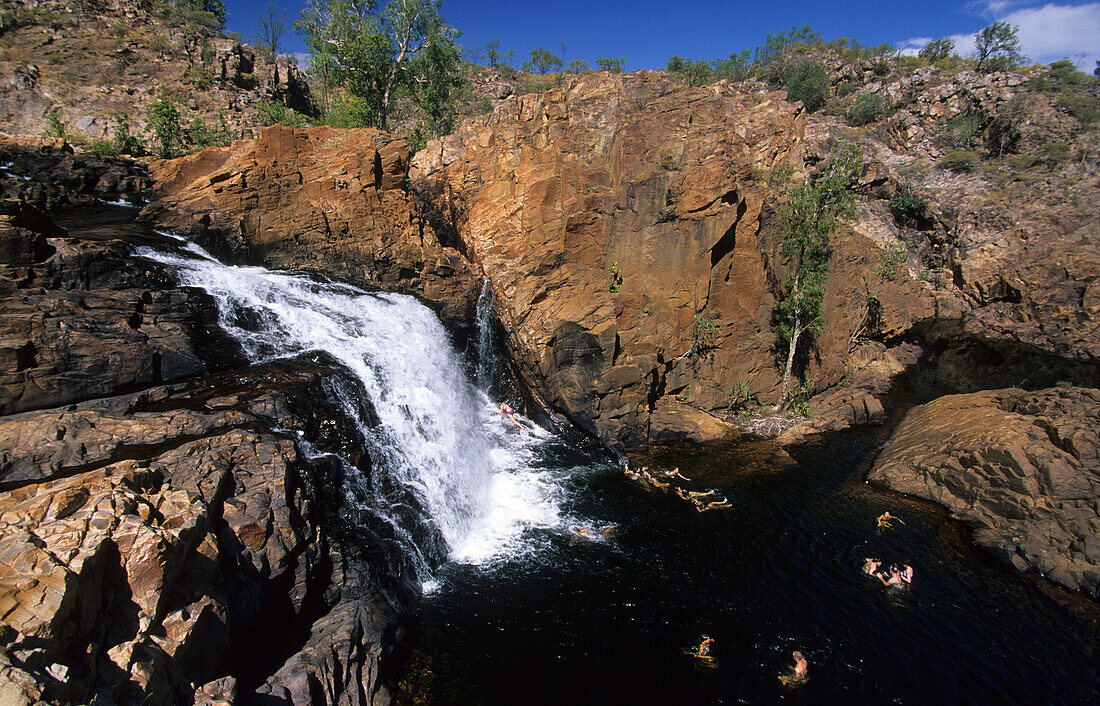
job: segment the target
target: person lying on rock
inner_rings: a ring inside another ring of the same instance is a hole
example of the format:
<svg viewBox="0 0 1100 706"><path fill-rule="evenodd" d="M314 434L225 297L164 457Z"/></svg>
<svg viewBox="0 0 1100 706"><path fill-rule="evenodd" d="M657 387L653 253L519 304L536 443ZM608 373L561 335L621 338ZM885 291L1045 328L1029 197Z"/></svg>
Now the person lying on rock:
<svg viewBox="0 0 1100 706"><path fill-rule="evenodd" d="M516 411L506 402L503 401L499 403L499 409L500 411L498 416L505 415L518 427L522 429L523 427L515 418Z"/></svg>

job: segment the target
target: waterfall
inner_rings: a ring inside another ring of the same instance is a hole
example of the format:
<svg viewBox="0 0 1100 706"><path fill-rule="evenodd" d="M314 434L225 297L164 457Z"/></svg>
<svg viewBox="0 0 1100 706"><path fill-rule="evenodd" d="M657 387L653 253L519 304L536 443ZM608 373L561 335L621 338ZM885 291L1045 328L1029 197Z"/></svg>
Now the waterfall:
<svg viewBox="0 0 1100 706"><path fill-rule="evenodd" d="M478 299L476 311L478 335L478 358L476 374L477 386L491 397L495 394L494 386L497 378L495 347L493 333L493 310L495 299L490 279L486 277Z"/></svg>
<svg viewBox="0 0 1100 706"><path fill-rule="evenodd" d="M365 393L382 424L370 428L360 419L359 426L375 467L416 495L444 539L451 559L476 563L512 553L526 527L559 525L560 521L554 488L531 462L541 444L553 437L527 420L522 431L500 419L493 401L471 384L443 326L433 312L412 297L390 293L369 293L345 284L318 281L299 274L223 265L192 243L171 254L140 247L135 254L173 267L181 285L199 287L216 299L221 327L239 342L253 363L288 358L310 351L324 351L349 370L360 382L363 390L328 389L354 420L360 417L351 395ZM377 492L366 510L384 513L386 500ZM430 579L423 559L418 570L423 580ZM422 552L410 546L413 560Z"/></svg>

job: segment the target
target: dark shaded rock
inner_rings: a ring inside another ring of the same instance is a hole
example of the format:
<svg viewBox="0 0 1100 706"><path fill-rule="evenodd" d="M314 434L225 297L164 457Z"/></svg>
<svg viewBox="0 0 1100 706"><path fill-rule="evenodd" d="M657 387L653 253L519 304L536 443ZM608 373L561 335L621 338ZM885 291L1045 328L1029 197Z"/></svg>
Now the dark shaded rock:
<svg viewBox="0 0 1100 706"><path fill-rule="evenodd" d="M974 528L975 540L1020 568L1030 567L1067 586L1100 596L1100 575L1096 538L1100 532L1100 431L1100 390L1079 388L1054 388L1035 392L1012 389L947 396L912 410L900 425L873 466L869 478L890 488L939 502Z"/></svg>

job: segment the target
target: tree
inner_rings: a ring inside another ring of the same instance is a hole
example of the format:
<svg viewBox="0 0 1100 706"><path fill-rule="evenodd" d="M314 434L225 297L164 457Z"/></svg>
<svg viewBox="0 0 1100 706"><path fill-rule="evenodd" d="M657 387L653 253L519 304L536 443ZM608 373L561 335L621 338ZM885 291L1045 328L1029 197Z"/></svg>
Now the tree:
<svg viewBox="0 0 1100 706"><path fill-rule="evenodd" d="M500 40L493 40L486 43L486 56L487 66L490 68L497 68L500 64L502 60L502 56L499 51L500 49Z"/></svg>
<svg viewBox="0 0 1100 706"><path fill-rule="evenodd" d="M212 23L216 29L223 29L226 19L226 9L223 0L176 0L175 5L182 10L189 12L199 12L208 13L214 21Z"/></svg>
<svg viewBox="0 0 1100 706"><path fill-rule="evenodd" d="M948 58L953 53L955 46L954 40L947 38L935 38L930 41L919 51L918 55L921 59L925 59L929 64Z"/></svg>
<svg viewBox="0 0 1100 706"><path fill-rule="evenodd" d="M990 72L1008 69L1021 63L1024 59L1019 49L1018 27L999 21L976 32L974 36L976 48L976 57L978 61L978 70Z"/></svg>
<svg viewBox="0 0 1100 706"><path fill-rule="evenodd" d="M464 80L458 70L460 62L461 51L453 37L445 34L437 34L414 59L411 66L411 76L415 96L425 115L427 123L428 137L434 137L451 132L455 119L453 98L455 91L463 86Z"/></svg>
<svg viewBox="0 0 1100 706"><path fill-rule="evenodd" d="M276 8L272 2L267 3L266 13L258 15L259 27L256 37L257 44L268 50L274 55L278 52L281 39L284 32L286 19L285 12L276 14Z"/></svg>
<svg viewBox="0 0 1100 706"><path fill-rule="evenodd" d="M621 57L601 57L596 60L596 62L600 70L618 74L623 72L625 63L625 56Z"/></svg>
<svg viewBox="0 0 1100 706"><path fill-rule="evenodd" d="M799 343L804 335L817 333L825 323L820 314L830 255L829 237L842 218L854 215L854 197L850 189L862 170L862 157L858 148L845 142L836 146L813 185L805 184L790 186L786 190L787 202L782 212L786 225L780 253L790 263L791 271L786 279L776 317L776 333L787 346L787 357L780 395L780 406L788 401L791 375Z"/></svg>
<svg viewBox="0 0 1100 706"><path fill-rule="evenodd" d="M439 14L440 0L389 0L382 15L378 15L376 0L311 0L295 23L295 29L303 38L312 55L312 68L344 86L351 95L362 100L373 124L382 129L388 129L388 116L391 102L397 89L423 80L412 66L428 47L453 43L458 33L444 22ZM426 61L419 66L438 68L452 65L448 62Z"/></svg>
<svg viewBox="0 0 1100 706"><path fill-rule="evenodd" d="M181 135L181 123L180 114L174 102L169 98L165 97L151 105L147 117L147 122L153 134L154 139L160 145L160 156L165 157L172 157Z"/></svg>
<svg viewBox="0 0 1100 706"><path fill-rule="evenodd" d="M569 73L578 74L588 73L590 69L588 62L583 60L571 60L569 66Z"/></svg>
<svg viewBox="0 0 1100 706"><path fill-rule="evenodd" d="M545 74L555 67L561 69L563 65L562 59L544 47L540 46L530 52L531 58L530 65L541 74Z"/></svg>

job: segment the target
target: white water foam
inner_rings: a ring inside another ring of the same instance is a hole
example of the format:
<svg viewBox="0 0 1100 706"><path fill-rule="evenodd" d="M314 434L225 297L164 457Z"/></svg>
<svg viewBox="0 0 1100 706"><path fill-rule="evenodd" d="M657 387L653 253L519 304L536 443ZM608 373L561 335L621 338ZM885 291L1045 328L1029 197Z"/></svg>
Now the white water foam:
<svg viewBox="0 0 1100 706"><path fill-rule="evenodd" d="M412 297L388 293L368 293L348 285L315 281L305 276L255 267L230 267L217 261L192 242L183 247L187 254L171 255L140 247L137 255L174 267L181 285L200 287L216 299L221 327L242 344L250 359L257 362L293 357L308 351L325 351L357 376L380 419L381 428L361 429L381 458L374 461L418 496L445 539L451 560L478 565L525 552L524 534L531 528L560 528L565 521L559 510L559 490L550 472L529 467L539 447L554 436L518 415L522 430L499 416L496 404L468 382L446 332L434 314ZM420 565L421 580L430 585L431 577Z"/></svg>

